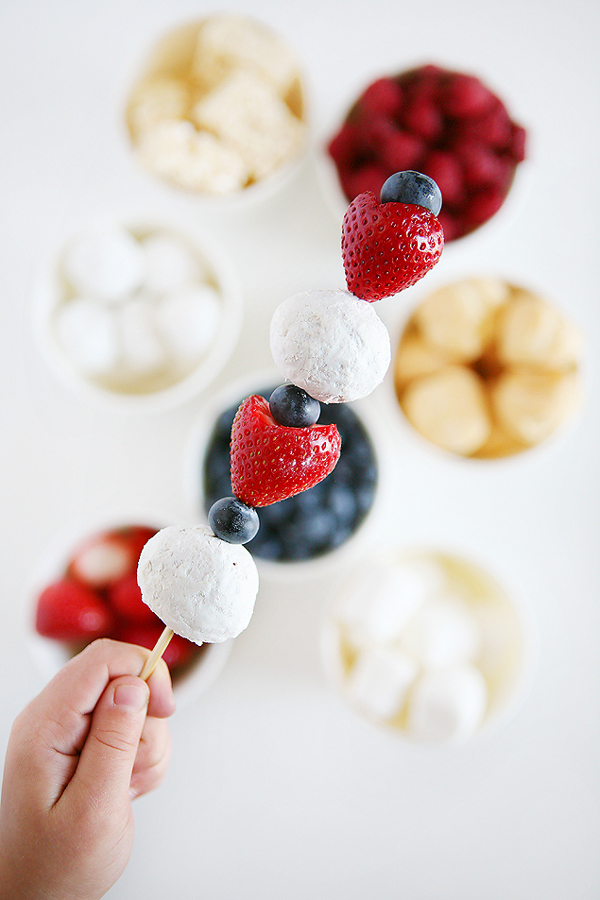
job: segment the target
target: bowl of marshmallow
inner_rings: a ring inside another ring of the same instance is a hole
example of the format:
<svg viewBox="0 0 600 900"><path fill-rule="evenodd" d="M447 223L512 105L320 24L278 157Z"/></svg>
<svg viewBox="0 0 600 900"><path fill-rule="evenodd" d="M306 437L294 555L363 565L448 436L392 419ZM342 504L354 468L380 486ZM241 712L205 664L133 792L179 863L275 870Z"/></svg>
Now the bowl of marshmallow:
<svg viewBox="0 0 600 900"><path fill-rule="evenodd" d="M94 222L73 233L63 244L40 282L35 305L36 330L44 356L55 373L70 387L113 408L126 411L159 412L187 402L205 388L226 363L238 338L242 314L241 294L230 264L224 258L221 251L193 228L165 223L109 221Z"/></svg>
<svg viewBox="0 0 600 900"><path fill-rule="evenodd" d="M454 553L426 550L410 551L390 550L366 558L353 572L327 612L322 629L322 654L328 681L357 714L419 746L453 746L463 744L516 711L525 694L530 679L535 652L534 630L526 607L484 568Z"/></svg>

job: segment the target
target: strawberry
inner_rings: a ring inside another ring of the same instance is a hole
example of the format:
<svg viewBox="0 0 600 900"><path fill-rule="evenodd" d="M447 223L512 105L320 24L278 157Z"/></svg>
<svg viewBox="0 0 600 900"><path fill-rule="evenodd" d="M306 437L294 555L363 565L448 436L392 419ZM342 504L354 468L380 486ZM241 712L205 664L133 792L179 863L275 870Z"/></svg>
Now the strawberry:
<svg viewBox="0 0 600 900"><path fill-rule="evenodd" d="M46 587L40 594L37 602L35 626L38 633L46 637L67 641L90 640L107 635L111 630L113 623L112 613L93 589L68 578L62 578Z"/></svg>
<svg viewBox="0 0 600 900"><path fill-rule="evenodd" d="M152 650L164 629L164 625L157 618L154 623L140 623L126 622L122 623L114 630L112 637L116 640L137 645ZM200 646L174 633L162 657L171 671L180 668L187 663L201 650Z"/></svg>
<svg viewBox="0 0 600 900"><path fill-rule="evenodd" d="M437 263L443 249L444 239L442 227L437 217L428 209L414 204L393 202L379 203L374 193L368 191L361 194L350 204L343 220L342 235L342 254L348 290L359 298L372 301L395 294L417 282Z"/></svg>
<svg viewBox="0 0 600 900"><path fill-rule="evenodd" d="M135 572L142 547L157 530L144 526L127 526L102 533L91 538L82 544L74 554L67 568L67 575L85 584L98 588L105 588L131 573Z"/></svg>
<svg viewBox="0 0 600 900"><path fill-rule="evenodd" d="M144 601L138 584L136 571L125 576L117 582L109 587L107 597L109 604L120 618L137 622L156 622L156 617Z"/></svg>
<svg viewBox="0 0 600 900"><path fill-rule="evenodd" d="M339 458L342 440L335 425L314 425L307 427L292 427L279 425L273 417L267 399L253 394L242 402L234 418L231 434L231 483L234 494L245 503L254 507L266 506L302 492L323 480L334 468Z"/></svg>

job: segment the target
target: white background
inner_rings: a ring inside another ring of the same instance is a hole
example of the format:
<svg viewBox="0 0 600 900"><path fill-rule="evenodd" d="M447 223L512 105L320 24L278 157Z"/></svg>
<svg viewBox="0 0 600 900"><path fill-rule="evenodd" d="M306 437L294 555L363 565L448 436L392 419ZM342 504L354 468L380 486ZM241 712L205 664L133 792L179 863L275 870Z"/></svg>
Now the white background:
<svg viewBox="0 0 600 900"><path fill-rule="evenodd" d="M460 274L496 273L544 292L580 325L587 338L586 402L574 426L547 447L506 464L471 464L435 453L399 421L384 385L372 401L396 454L380 536L401 546L449 547L485 565L527 599L537 622L541 654L527 702L506 726L461 749L439 752L416 749L358 719L326 686L319 655L318 628L325 604L338 585L338 574L289 586L264 579L251 626L236 642L228 666L210 692L172 718L173 763L163 787L136 803L136 843L129 867L109 897L223 900L596 900L600 895L599 673L600 620L598 544L600 410L597 354L600 343L600 272L598 254L600 72L598 65L599 7L588 0L400 3L390 0L234 1L227 7L183 0L3 1L0 6L0 83L2 114L0 145L0 343L1 575L0 734L4 748L12 718L43 683L27 651L28 579L57 532L124 511L146 509L181 517L190 515L183 474L184 449L206 396L160 416L126 417L97 409L69 392L48 373L33 340L30 319L33 283L48 253L74 228L99 215L164 214L208 228L229 253L244 290L245 326L236 354L213 388L269 362L268 324L275 305L301 288L343 286L339 247L339 219L327 204L312 160L285 191L256 210L214 212L138 172L125 140L122 111L128 84L152 42L170 27L218 8L251 12L280 31L298 50L312 85L315 147L334 129L349 100L373 77L427 61L475 72L497 91L529 133L529 159L506 210L476 236L448 248L428 286ZM394 328L426 288L417 286L381 308Z"/></svg>

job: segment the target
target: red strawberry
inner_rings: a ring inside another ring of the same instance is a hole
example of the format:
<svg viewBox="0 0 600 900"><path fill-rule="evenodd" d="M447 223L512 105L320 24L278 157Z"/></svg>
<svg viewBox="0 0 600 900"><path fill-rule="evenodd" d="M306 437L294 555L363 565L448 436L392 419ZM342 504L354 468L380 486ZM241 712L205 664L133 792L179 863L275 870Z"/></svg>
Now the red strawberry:
<svg viewBox="0 0 600 900"><path fill-rule="evenodd" d="M307 427L287 427L278 424L271 414L268 400L253 394L240 405L233 422L231 436L231 482L234 495L252 507L266 506L302 492L323 480L334 468L339 458L342 440L335 425L315 425Z"/></svg>
<svg viewBox="0 0 600 900"><path fill-rule="evenodd" d="M121 618L138 622L156 622L156 616L142 599L142 595L137 580L137 574L134 572L127 575L109 588L107 598L112 608Z"/></svg>
<svg viewBox="0 0 600 900"><path fill-rule="evenodd" d="M78 548L68 566L67 574L78 581L96 588L104 588L136 570L142 547L157 530L144 526L127 526L102 533L89 539Z"/></svg>
<svg viewBox="0 0 600 900"><path fill-rule="evenodd" d="M116 640L137 645L152 650L164 629L163 623L156 619L155 623L122 623L115 630L112 635ZM200 646L174 633L162 657L171 671L181 667L187 663L201 650Z"/></svg>
<svg viewBox="0 0 600 900"><path fill-rule="evenodd" d="M83 640L87 641L107 635L112 628L113 620L111 612L94 590L68 578L63 578L51 584L42 591L38 598L35 624L37 632L44 636L66 641Z"/></svg>
<svg viewBox="0 0 600 900"><path fill-rule="evenodd" d="M392 295L414 284L436 264L440 257L444 242L442 226L435 215L422 206L391 202L380 204L374 193L368 191L361 194L350 204L344 218L342 232L342 254L348 290L359 298L371 301Z"/></svg>

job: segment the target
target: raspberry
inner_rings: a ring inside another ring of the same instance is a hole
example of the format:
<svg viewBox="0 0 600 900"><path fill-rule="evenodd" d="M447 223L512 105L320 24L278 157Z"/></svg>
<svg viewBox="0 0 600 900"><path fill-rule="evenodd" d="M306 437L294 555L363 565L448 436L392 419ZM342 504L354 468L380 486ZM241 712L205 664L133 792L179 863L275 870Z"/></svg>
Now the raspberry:
<svg viewBox="0 0 600 900"><path fill-rule="evenodd" d="M480 115L493 105L496 99L494 95L480 80L473 76L461 73L456 73L448 81L441 95L441 106L446 113L454 117L465 118L475 117Z"/></svg>
<svg viewBox="0 0 600 900"><path fill-rule="evenodd" d="M393 78L380 78L367 87L359 99L357 106L362 112L372 113L376 115L393 118L398 112L402 105L402 90L399 84Z"/></svg>
<svg viewBox="0 0 600 900"><path fill-rule="evenodd" d="M466 144L457 149L457 156L463 172L465 181L470 188L477 188L491 185L501 188L505 186L506 176L506 167L501 159L491 150L482 145Z"/></svg>
<svg viewBox="0 0 600 900"><path fill-rule="evenodd" d="M461 165L453 155L445 151L433 151L424 160L422 168L425 174L429 175L438 185L442 194L444 204L452 206L460 200L464 185ZM446 232L444 228L446 240Z"/></svg>
<svg viewBox="0 0 600 900"><path fill-rule="evenodd" d="M502 101L474 75L446 70L434 65L425 65L373 83L372 104L367 110L358 101L349 113L338 144L335 138L330 142L331 154L337 166L341 186L349 201L368 190L377 194L383 184L394 172L409 169L421 171L434 179L442 191L444 205L441 220L447 228L445 236L446 241L459 238L485 222L484 211L492 215L499 209L498 192L506 195L512 183L516 167L525 157L525 129L512 121ZM391 81L398 86L403 100L393 113ZM378 115L378 97L386 115ZM349 123L353 126L351 136L344 133ZM361 96L371 96L368 87Z"/></svg>
<svg viewBox="0 0 600 900"><path fill-rule="evenodd" d="M405 130L398 129L392 131L386 138L381 147L381 155L384 168L387 173L412 169L421 170L420 160L423 152L424 142L417 136Z"/></svg>
<svg viewBox="0 0 600 900"><path fill-rule="evenodd" d="M438 138L443 128L443 120L441 112L432 99L425 97L418 97L410 101L402 116L402 123L419 137L431 142Z"/></svg>

